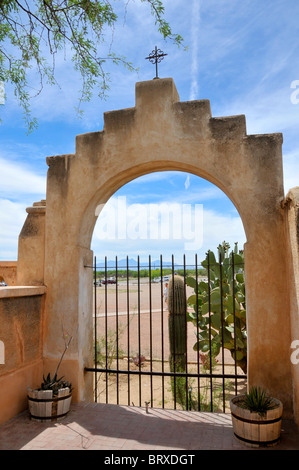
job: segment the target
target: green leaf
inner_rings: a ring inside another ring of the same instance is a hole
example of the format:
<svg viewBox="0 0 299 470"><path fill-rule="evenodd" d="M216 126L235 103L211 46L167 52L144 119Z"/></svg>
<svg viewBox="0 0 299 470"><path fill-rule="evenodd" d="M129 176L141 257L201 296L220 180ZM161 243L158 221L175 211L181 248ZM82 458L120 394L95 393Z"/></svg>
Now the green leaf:
<svg viewBox="0 0 299 470"><path fill-rule="evenodd" d="M210 318L211 318L211 324L215 329L219 330L221 326L221 315L219 313L216 313L212 314Z"/></svg>
<svg viewBox="0 0 299 470"><path fill-rule="evenodd" d="M246 310L243 309L239 311L238 316L240 318L244 320L246 320Z"/></svg>
<svg viewBox="0 0 299 470"><path fill-rule="evenodd" d="M241 304L245 303L245 297L243 293L241 292L236 292L236 295L235 296L237 301Z"/></svg>
<svg viewBox="0 0 299 470"><path fill-rule="evenodd" d="M216 263L216 259L214 254L213 252L209 250L207 254L206 253L206 258L203 260L201 264L206 268L207 268L208 264L214 264Z"/></svg>
<svg viewBox="0 0 299 470"><path fill-rule="evenodd" d="M199 329L203 330L207 328L207 326L209 323L209 318L207 317L201 317L198 323L198 325Z"/></svg>
<svg viewBox="0 0 299 470"><path fill-rule="evenodd" d="M239 254L234 254L234 267L235 265L236 269L243 268L244 264L244 260L242 256Z"/></svg>
<svg viewBox="0 0 299 470"><path fill-rule="evenodd" d="M201 281L198 286L200 291L203 291L208 292L209 290L209 284L207 282Z"/></svg>
<svg viewBox="0 0 299 470"><path fill-rule="evenodd" d="M201 339L208 340L209 342L210 338L210 334L208 329L205 330L200 333Z"/></svg>
<svg viewBox="0 0 299 470"><path fill-rule="evenodd" d="M214 306L215 305L220 305L221 303L221 295L220 288L216 288L212 290L210 296L211 300L211 304Z"/></svg>
<svg viewBox="0 0 299 470"><path fill-rule="evenodd" d="M244 353L242 351L238 350L233 354L235 355L233 355L236 360L239 361L243 359L244 357Z"/></svg>
<svg viewBox="0 0 299 470"><path fill-rule="evenodd" d="M225 306L228 308L229 312L233 314L235 311L235 313L239 312L240 308L240 306L237 300L231 295L230 295L226 298L225 302Z"/></svg>
<svg viewBox="0 0 299 470"><path fill-rule="evenodd" d="M187 312L187 321L196 322L197 320L197 316L196 312Z"/></svg>
<svg viewBox="0 0 299 470"><path fill-rule="evenodd" d="M245 346L242 340L238 337L236 339L236 346L242 349L245 347Z"/></svg>
<svg viewBox="0 0 299 470"><path fill-rule="evenodd" d="M210 345L208 341L199 341L198 344L198 348L203 352L209 352L210 348Z"/></svg>
<svg viewBox="0 0 299 470"><path fill-rule="evenodd" d="M223 330L223 342L226 343L231 341L232 337L232 333L228 327L224 327Z"/></svg>
<svg viewBox="0 0 299 470"><path fill-rule="evenodd" d="M198 299L196 295L194 294L190 296L187 301L189 305L193 305L196 306L198 301Z"/></svg>
<svg viewBox="0 0 299 470"><path fill-rule="evenodd" d="M196 279L194 277L188 276L186 278L186 284L190 287L194 289L196 292L197 282L196 284Z"/></svg>
<svg viewBox="0 0 299 470"><path fill-rule="evenodd" d="M209 311L209 302L207 302L203 304L202 307L202 315L206 315Z"/></svg>

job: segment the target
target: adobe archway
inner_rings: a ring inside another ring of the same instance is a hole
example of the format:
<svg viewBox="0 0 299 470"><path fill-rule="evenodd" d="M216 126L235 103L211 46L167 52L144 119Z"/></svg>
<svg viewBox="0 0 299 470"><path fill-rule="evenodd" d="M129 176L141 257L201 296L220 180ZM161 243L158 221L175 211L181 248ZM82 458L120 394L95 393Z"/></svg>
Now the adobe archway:
<svg viewBox="0 0 299 470"><path fill-rule="evenodd" d="M92 366L92 334L91 307L92 271L85 266L92 265L91 239L100 204L104 204L118 188L135 178L150 172L165 170L182 170L205 178L223 190L236 206L242 219L247 239L245 251L248 327L248 383L262 385L284 402L286 415L292 415L292 376L290 360L290 300L286 282L287 274L285 222L281 206L284 196L282 170L282 134L246 135L245 116L212 118L208 99L181 103L172 78L136 83L136 107L105 113L103 131L76 136L76 154L56 156L47 158L48 166L45 233L44 282L47 289L44 348L45 370L55 362L61 350L60 325L63 317L64 327L72 332L75 324L77 333L62 372L70 377L75 386L78 400L92 399L92 374L84 374L84 367Z"/></svg>

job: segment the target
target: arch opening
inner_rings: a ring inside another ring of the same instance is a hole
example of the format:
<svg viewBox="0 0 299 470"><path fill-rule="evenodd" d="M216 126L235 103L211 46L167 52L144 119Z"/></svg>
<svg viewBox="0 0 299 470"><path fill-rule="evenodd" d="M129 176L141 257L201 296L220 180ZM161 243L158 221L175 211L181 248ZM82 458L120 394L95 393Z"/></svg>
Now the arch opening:
<svg viewBox="0 0 299 470"><path fill-rule="evenodd" d="M91 244L91 249L96 253L104 252L108 255L141 253L146 249L145 254L159 256L161 250L173 254L181 252L191 251L193 258L195 253L202 257L209 249L215 251L220 242L227 241L232 247L236 241L242 248L246 241L246 235L242 220L237 209L231 200L219 187L205 179L189 172L164 170L165 171L154 171L132 179L127 183L123 183L105 203L101 202L95 205L95 214L98 218L94 226ZM169 251L169 240L173 244L173 249ZM159 246L157 251L157 242Z"/></svg>
<svg viewBox="0 0 299 470"><path fill-rule="evenodd" d="M226 195L213 184L193 174L179 171L154 172L139 177L120 187L105 205L97 206L99 216L95 228L91 247L96 256L94 274L94 328L95 384L95 401L129 405L135 403L143 406L143 401L155 407L163 407L217 411L228 409L228 402L232 391L237 392L231 381L221 389L221 379L213 379L212 374L221 371L225 375L236 375L235 362L228 350L218 346L210 335L210 350L200 347L196 354L192 349L201 342L194 334L199 329L199 319L194 320L194 314L198 314L198 306L188 304L185 329L187 339L185 372L189 378L176 378L175 392L172 377L165 378L165 370L169 372L170 330L168 305L165 299L167 282L175 273L184 279L186 300L190 300L196 290L189 278L196 279L198 285L213 288L210 278L216 267L212 265L207 269L202 264L208 250L214 251L219 265L217 247L225 241L233 248L236 241L242 250L246 239L241 219L235 207ZM246 370L238 370L238 388L246 386ZM213 305L210 312L217 316L218 307ZM210 378L200 379L201 374L211 374ZM236 268L236 273L245 269L243 265ZM242 334L246 336L246 318ZM142 378L133 372L146 373ZM205 313L201 318L205 321L208 317ZM220 287L221 295L228 297ZM226 318L230 312L224 308ZM203 335L207 333L206 328L201 330ZM187 399L185 393L186 385L188 389ZM227 258L226 253L220 264ZM232 333L231 340L233 345L234 337Z"/></svg>

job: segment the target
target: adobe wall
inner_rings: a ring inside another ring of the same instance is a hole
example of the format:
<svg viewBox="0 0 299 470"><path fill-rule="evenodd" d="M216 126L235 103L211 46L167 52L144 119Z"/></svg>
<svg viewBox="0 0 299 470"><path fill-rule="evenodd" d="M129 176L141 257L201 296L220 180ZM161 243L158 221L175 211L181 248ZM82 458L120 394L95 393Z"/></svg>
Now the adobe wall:
<svg viewBox="0 0 299 470"><path fill-rule="evenodd" d="M17 274L17 262L15 261L0 261L0 282L3 281L9 286L15 286L17 281L16 282Z"/></svg>
<svg viewBox="0 0 299 470"><path fill-rule="evenodd" d="M290 305L291 329L291 340L292 340L290 353L292 366L293 378L294 408L294 416L297 424L299 427L299 187L296 187L289 191L284 202L284 206L286 213L287 228L289 237L288 256L289 273Z"/></svg>
<svg viewBox="0 0 299 470"><path fill-rule="evenodd" d="M2 287L0 290L0 340L1 344L0 365L0 424L6 421L27 408L27 386L32 387L40 386L43 370L42 332L45 287Z"/></svg>
<svg viewBox="0 0 299 470"><path fill-rule="evenodd" d="M33 206L26 208L27 217L19 235L18 246L18 254L17 271L16 284L20 286L38 286L44 284L44 268L45 246L45 221L46 201L44 200L33 203Z"/></svg>

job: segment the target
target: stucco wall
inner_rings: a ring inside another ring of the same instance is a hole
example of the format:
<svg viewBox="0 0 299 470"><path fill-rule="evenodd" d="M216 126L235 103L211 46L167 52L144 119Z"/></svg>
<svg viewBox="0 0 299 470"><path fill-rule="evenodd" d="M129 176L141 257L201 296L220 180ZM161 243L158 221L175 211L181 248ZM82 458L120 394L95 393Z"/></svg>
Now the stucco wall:
<svg viewBox="0 0 299 470"><path fill-rule="evenodd" d="M3 423L17 414L27 408L27 386L34 387L39 385L42 379L42 340L43 336L42 332L45 288L43 287L38 288L32 287L9 287L0 289L0 339L2 347L2 354L0 366L0 423Z"/></svg>
<svg viewBox="0 0 299 470"><path fill-rule="evenodd" d="M299 187L296 187L289 191L284 202L284 206L289 237L288 252L289 270L288 281L291 303L290 301L291 329L292 333L291 340L292 340L290 353L292 366L293 378L294 408L294 417L297 424L299 427Z"/></svg>
<svg viewBox="0 0 299 470"><path fill-rule="evenodd" d="M33 206L26 208L27 216L19 236L18 245L18 257L17 276L16 283L20 286L34 286L43 285L44 281L44 268L45 246L45 218L46 204L45 200L33 203Z"/></svg>
<svg viewBox="0 0 299 470"><path fill-rule="evenodd" d="M17 261L0 261L0 283L3 279L4 280L8 286L15 286L16 284L17 270Z"/></svg>

